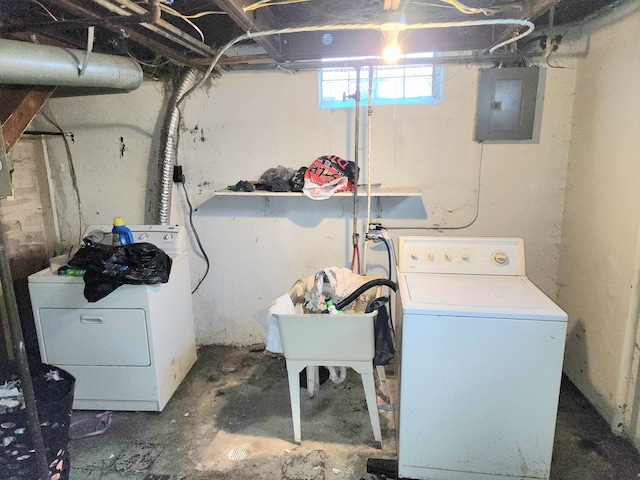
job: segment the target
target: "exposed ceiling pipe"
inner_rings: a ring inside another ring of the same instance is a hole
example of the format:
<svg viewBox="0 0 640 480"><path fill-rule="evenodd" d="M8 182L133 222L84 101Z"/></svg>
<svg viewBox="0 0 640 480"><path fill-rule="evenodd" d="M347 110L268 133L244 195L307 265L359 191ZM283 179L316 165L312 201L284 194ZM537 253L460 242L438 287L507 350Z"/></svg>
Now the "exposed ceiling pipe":
<svg viewBox="0 0 640 480"><path fill-rule="evenodd" d="M554 4L549 10L549 20L547 36L546 44L545 49L545 57L548 59L553 51L553 34L554 24L555 8Z"/></svg>
<svg viewBox="0 0 640 480"><path fill-rule="evenodd" d="M89 64L83 67L83 60L87 53L83 51L11 40L0 39L0 84L44 85L79 87L94 87L111 88L123 90L133 90L139 87L143 79L143 73L138 63L129 58L120 56L92 53Z"/></svg>
<svg viewBox="0 0 640 480"><path fill-rule="evenodd" d="M230 71L258 71L267 70L298 71L317 70L323 68L338 68L364 66L384 66L389 65L382 60L373 58L346 62L344 60L308 61L307 60L286 62L262 61L258 63L239 63L227 62L226 59L219 62L220 66L225 67ZM545 52L526 52L517 54L507 52L500 53L477 55L457 55L437 56L426 58L420 58L400 59L396 65L414 65L427 63L434 66L447 65L472 65L495 64L507 62L521 62L523 58L531 59L543 56Z"/></svg>

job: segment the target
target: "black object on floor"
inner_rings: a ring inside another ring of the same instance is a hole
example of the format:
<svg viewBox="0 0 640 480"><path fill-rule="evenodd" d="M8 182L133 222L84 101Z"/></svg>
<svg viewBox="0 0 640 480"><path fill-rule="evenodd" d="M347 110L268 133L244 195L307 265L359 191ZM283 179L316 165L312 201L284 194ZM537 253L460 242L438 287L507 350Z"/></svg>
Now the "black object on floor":
<svg viewBox="0 0 640 480"><path fill-rule="evenodd" d="M397 461L390 459L382 459L368 458L366 468L367 466L367 473L378 475L380 479L381 478L392 479L397 479L397 470Z"/></svg>
<svg viewBox="0 0 640 480"><path fill-rule="evenodd" d="M31 369L31 374L47 461L50 465L51 480L65 480L69 478L70 466L68 447L69 437L69 429L75 385L75 378L63 369L46 364L41 364ZM0 435L2 442L0 449L0 479L7 480L36 478L37 474L32 442L27 427L28 417L25 409L19 405L3 409L0 413ZM11 385L21 392L17 365L11 361L0 365L0 384ZM23 402L21 393L15 397L17 402Z"/></svg>

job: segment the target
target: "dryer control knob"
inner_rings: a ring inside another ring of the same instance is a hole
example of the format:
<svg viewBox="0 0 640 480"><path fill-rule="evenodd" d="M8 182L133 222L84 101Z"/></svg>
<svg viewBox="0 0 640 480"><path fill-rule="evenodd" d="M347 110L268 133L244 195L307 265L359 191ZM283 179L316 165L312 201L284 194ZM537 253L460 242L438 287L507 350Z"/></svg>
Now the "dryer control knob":
<svg viewBox="0 0 640 480"><path fill-rule="evenodd" d="M504 252L500 251L494 253L492 258L495 263L499 265L504 265L508 264L509 259L508 255Z"/></svg>
<svg viewBox="0 0 640 480"><path fill-rule="evenodd" d="M169 233L164 236L164 240L172 240L173 238L173 234Z"/></svg>
<svg viewBox="0 0 640 480"><path fill-rule="evenodd" d="M447 262L451 262L452 258L452 257L450 253L446 253L444 254L444 258Z"/></svg>
<svg viewBox="0 0 640 480"><path fill-rule="evenodd" d="M416 253L411 253L410 256L411 259L414 260L418 260L418 254Z"/></svg>

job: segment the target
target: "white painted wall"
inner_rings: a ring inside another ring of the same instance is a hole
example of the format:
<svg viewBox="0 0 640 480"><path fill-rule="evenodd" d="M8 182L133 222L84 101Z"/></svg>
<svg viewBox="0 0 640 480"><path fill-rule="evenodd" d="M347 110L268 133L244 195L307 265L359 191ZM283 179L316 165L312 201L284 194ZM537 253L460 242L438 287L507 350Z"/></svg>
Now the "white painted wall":
<svg viewBox="0 0 640 480"><path fill-rule="evenodd" d="M351 261L351 223L352 203L349 197L315 201L305 198L255 198L249 194L232 198L213 196L214 192L240 180L255 180L268 168L281 164L293 168L309 165L316 157L330 153L352 160L354 123L353 110L320 111L317 106L317 76L313 73L290 74L277 72L228 74L190 97L185 104L178 159L187 178L186 186L191 203L198 207L193 219L210 261L210 272L194 296L197 340L199 344L218 343L246 344L263 340L263 328L252 318L255 312L290 288L294 281L329 266L349 266ZM372 183L422 188L424 199L385 199L374 203L374 216L381 216L385 224L429 227L440 226L441 230L391 230L393 239L399 234L515 235L525 237L529 276L547 293L555 298L559 244L574 87L575 69L542 69L539 104L539 118L535 141L481 145L472 141L478 72L476 67L449 66L444 69L444 100L439 106L377 106L372 118L371 173ZM147 83L138 91L123 95L50 100L48 106L65 130L73 130L77 142L71 146L82 197L82 223L104 222L117 213L133 224L148 218L147 171L153 162L164 95L161 86ZM386 251L378 247L367 255L372 264L366 273L387 275ZM366 177L366 109L362 109L360 164ZM205 272L204 260L194 252L191 257L193 287ZM61 207L71 232L76 219L66 184L67 205ZM51 154L60 165L65 164L64 152L52 145ZM118 149L123 136L128 149L123 158ZM359 204L360 219L366 214L366 201ZM176 214L171 222L188 223ZM185 198L181 190L176 189L176 200Z"/></svg>
<svg viewBox="0 0 640 480"><path fill-rule="evenodd" d="M570 319L565 361L565 370L572 380L615 428L622 411L627 435L640 447L640 432L638 421L640 391L637 386L638 367L636 362L631 378L619 378L624 339L634 340L638 332L631 330L625 335L626 324L637 318L638 312L633 310L634 302L638 302L637 280L640 267L640 153L640 114L640 52L637 47L640 42L640 3L628 2L610 14L585 26L581 34L578 51L585 53L577 62L576 88L564 218L559 280L560 286L559 303L568 311ZM630 398L616 398L619 384L623 386L631 380Z"/></svg>
<svg viewBox="0 0 640 480"><path fill-rule="evenodd" d="M67 246L79 243L81 233L88 224L110 224L114 216L124 216L127 223L134 224L149 223L151 206L155 199L153 194L157 171L160 133L168 94L162 82L145 82L143 88L129 94L72 97L51 99L43 108L44 115L38 115L34 121L35 129L56 132L53 121L65 132L70 155L68 155L62 137L46 137L52 180L55 191L56 207L59 213L61 242ZM79 196L80 210L74 187L73 171Z"/></svg>

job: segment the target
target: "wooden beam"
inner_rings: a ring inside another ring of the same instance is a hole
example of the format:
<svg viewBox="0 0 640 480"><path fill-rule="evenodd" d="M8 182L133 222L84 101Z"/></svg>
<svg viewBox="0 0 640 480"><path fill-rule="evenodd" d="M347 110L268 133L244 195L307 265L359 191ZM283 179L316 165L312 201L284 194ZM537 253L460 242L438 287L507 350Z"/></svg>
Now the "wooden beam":
<svg viewBox="0 0 640 480"><path fill-rule="evenodd" d="M195 68L200 68L198 64L193 63L193 59L187 56L180 51L169 46L150 37L148 33L142 33L137 30L141 27L132 26L122 27L111 25L102 25L102 27L115 33L126 36L136 43L144 47L148 48L169 58L182 65L192 66ZM76 4L69 0L58 0L59 4L58 6L77 16L97 19L101 18L99 14L89 9Z"/></svg>
<svg viewBox="0 0 640 480"><path fill-rule="evenodd" d="M174 43L182 46L197 54L213 58L216 53L211 47L190 35L168 22L159 18L156 22L151 22L139 23L140 26L165 38ZM127 11L133 12L138 15L143 16L149 12L146 9L129 0L119 0L117 3L112 0L90 0L94 3L108 10L108 11L122 15L125 19L131 16L125 13Z"/></svg>
<svg viewBox="0 0 640 480"><path fill-rule="evenodd" d="M557 5L560 0L530 0L527 2L523 2L521 15L521 18L533 20L539 17L553 6Z"/></svg>
<svg viewBox="0 0 640 480"><path fill-rule="evenodd" d="M4 138L4 144L5 152L9 152L18 140L31 121L51 95L54 89L52 86L7 86L4 88L0 89L0 122Z"/></svg>
<svg viewBox="0 0 640 480"><path fill-rule="evenodd" d="M253 32L271 30L276 27L262 24L253 17L251 17L242 9L242 0L214 0L217 5L226 12L231 19L245 32L251 31ZM280 61L282 60L280 49L278 47L278 42L271 37L257 37L253 40L263 47L267 53L271 55L275 60Z"/></svg>
<svg viewBox="0 0 640 480"><path fill-rule="evenodd" d="M231 65L253 63L264 63L273 62L273 58L269 55L265 54L257 54L253 55L233 56L222 56L218 63L220 65ZM204 60L198 64L209 66L208 65L212 62L210 60L206 61Z"/></svg>

